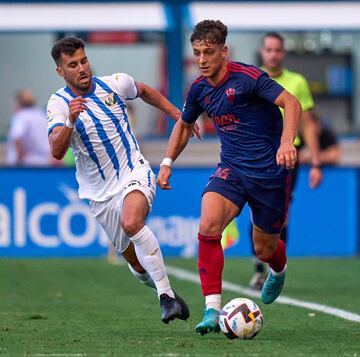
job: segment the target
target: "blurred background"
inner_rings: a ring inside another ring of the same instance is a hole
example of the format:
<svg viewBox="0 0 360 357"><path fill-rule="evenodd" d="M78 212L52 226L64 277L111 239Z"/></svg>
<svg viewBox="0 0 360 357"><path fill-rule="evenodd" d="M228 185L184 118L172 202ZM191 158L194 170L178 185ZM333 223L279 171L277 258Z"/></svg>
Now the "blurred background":
<svg viewBox="0 0 360 357"><path fill-rule="evenodd" d="M336 1L226 2L193 2L169 0L160 2L144 1L122 1L99 3L94 1L32 2L0 2L0 183L0 256L8 257L61 256L97 256L107 254L108 244L107 239L94 221L86 203L78 199L71 153L61 162L50 159L31 158L26 163L15 159L20 137L25 138L26 144L46 142L46 119L41 119L50 95L65 84L56 73L50 50L55 41L67 35L76 35L86 41L86 49L94 74L99 76L123 72L158 89L180 108L190 84L199 74L193 61L189 38L194 24L205 19L220 19L229 27L228 44L232 60L260 65L258 52L262 36L268 31L278 31L284 36L287 53L285 68L302 73L309 82L320 123L334 134L340 155L333 164L324 167L324 181L320 188L312 191L308 186L308 167L305 163L301 168L295 199L291 208L289 256L355 256L359 254L360 230L358 222L360 205L359 175L360 157L360 33L360 3ZM148 223L161 243L165 255L189 257L196 255L196 241L200 209L201 192L219 159L219 144L211 123L201 117L200 123L204 136L203 143L193 139L175 166L172 192L159 192ZM132 128L141 144L142 152L156 170L164 155L167 139L174 123L140 100L130 102ZM249 231L250 214L247 208L223 244L229 256L246 256L251 254ZM30 107L36 110L30 126L37 128L35 137L31 136L29 130L15 126L18 112ZM48 155L47 146L39 147L43 157Z"/></svg>

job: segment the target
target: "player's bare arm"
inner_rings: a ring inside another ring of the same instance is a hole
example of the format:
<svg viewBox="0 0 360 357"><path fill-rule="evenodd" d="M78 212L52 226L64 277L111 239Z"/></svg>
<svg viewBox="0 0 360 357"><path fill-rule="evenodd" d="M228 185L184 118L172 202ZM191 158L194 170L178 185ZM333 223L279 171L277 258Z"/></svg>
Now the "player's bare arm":
<svg viewBox="0 0 360 357"><path fill-rule="evenodd" d="M49 140L51 149L51 153L54 158L61 160L64 156L69 148L71 136L73 131L73 126L76 120L80 113L86 110L86 101L83 97L78 97L70 101L69 108L69 115L68 119L69 123L65 122L65 125L61 127L55 127L49 137Z"/></svg>
<svg viewBox="0 0 360 357"><path fill-rule="evenodd" d="M161 110L165 113L171 117L177 122L181 117L181 111L177 108L164 97L160 92L148 85L137 81L136 84L138 91L138 95L142 100L151 105ZM200 127L196 124L193 128L194 133L201 141Z"/></svg>
<svg viewBox="0 0 360 357"><path fill-rule="evenodd" d="M276 156L277 164L285 167L288 169L294 168L297 158L297 154L295 146L293 145L294 139L297 133L300 119L301 111L301 106L299 102L295 97L285 90L277 97L274 103L284 109L284 125L279 149Z"/></svg>
<svg viewBox="0 0 360 357"><path fill-rule="evenodd" d="M191 137L194 125L195 124L189 124L183 121L184 120L179 120L175 125L169 140L166 153L166 157L174 161L180 154L186 146L190 137ZM157 179L157 183L161 189L165 189L167 190L171 189L169 181L171 174L171 165L161 165L158 175Z"/></svg>
<svg viewBox="0 0 360 357"><path fill-rule="evenodd" d="M304 140L309 150L311 159L311 168L309 174L309 182L310 188L314 188L318 187L321 183L322 179L321 163L320 159L319 138L317 129L314 121L312 112L309 110L302 112L301 118L301 123L303 132Z"/></svg>

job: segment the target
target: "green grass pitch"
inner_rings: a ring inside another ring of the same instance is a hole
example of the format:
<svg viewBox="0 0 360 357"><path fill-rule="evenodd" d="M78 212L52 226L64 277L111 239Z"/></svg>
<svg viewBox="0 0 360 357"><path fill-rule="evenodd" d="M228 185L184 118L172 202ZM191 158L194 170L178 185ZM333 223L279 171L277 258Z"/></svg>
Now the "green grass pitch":
<svg viewBox="0 0 360 357"><path fill-rule="evenodd" d="M333 316L296 307L277 304L266 306L256 299L264 315L264 327L255 339L249 341L229 340L222 334L213 334L202 337L194 333L194 326L201 318L203 306L199 285L170 277L174 288L188 301L192 316L188 322L177 321L165 326L160 320L160 310L156 296L152 290L139 284L124 265L117 266L109 264L103 259L0 259L0 356L225 356L360 356L360 323L347 321ZM320 303L360 314L360 259L290 259L286 285L283 294L293 298ZM223 279L236 284L246 285L252 273L252 262L248 259L227 259ZM196 272L196 260L166 259L167 264ZM238 295L225 291L223 295L224 303Z"/></svg>

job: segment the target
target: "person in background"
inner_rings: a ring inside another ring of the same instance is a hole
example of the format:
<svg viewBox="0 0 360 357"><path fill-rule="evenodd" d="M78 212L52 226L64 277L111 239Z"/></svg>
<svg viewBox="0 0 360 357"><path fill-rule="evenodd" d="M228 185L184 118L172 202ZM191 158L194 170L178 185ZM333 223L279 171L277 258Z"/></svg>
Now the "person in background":
<svg viewBox="0 0 360 357"><path fill-rule="evenodd" d="M39 108L36 105L35 97L31 91L27 89L21 89L16 94L16 104L15 113L11 119L7 142L7 153L6 162L8 166L28 166L35 167L48 166L52 163L47 135L47 121L46 114Z"/></svg>
<svg viewBox="0 0 360 357"><path fill-rule="evenodd" d="M276 32L268 32L263 36L260 50L260 54L262 67L270 77L298 99L301 104L302 110L300 121L300 130L305 143L308 148L311 167L309 174L309 186L313 189L319 186L322 180L322 173L321 166L322 162L320 157L318 132L313 117L314 102L312 96L307 80L299 73L290 71L284 67L286 53L283 36ZM266 267L262 262L255 258L255 271L249 283L250 287L257 290L261 290L267 275ZM291 172L291 199L293 199L293 194L296 184L298 169L298 162ZM285 223L280 236L280 239L287 243L287 228L288 222ZM299 134L293 142L298 152L302 144ZM283 108L280 109L283 115Z"/></svg>
<svg viewBox="0 0 360 357"><path fill-rule="evenodd" d="M324 124L320 117L319 113L317 111L313 111L313 116L316 127L317 133L319 137L320 155L320 160L323 165L334 165L338 164L340 159L341 153L341 148L338 142L337 138L335 134L328 125ZM311 164L311 154L309 149L305 146L300 150L299 155L299 164Z"/></svg>

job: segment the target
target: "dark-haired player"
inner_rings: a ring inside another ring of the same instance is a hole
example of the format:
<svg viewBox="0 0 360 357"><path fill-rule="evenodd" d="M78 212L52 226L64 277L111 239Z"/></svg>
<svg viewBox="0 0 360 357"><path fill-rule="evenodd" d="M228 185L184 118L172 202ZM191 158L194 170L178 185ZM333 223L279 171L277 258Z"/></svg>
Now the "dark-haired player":
<svg viewBox="0 0 360 357"><path fill-rule="evenodd" d="M51 96L48 103L48 132L52 155L58 159L62 159L70 145L74 153L76 165L76 177L78 181L80 198L89 200L92 212L96 219L103 227L109 238L128 263L130 271L140 282L152 287L157 291L162 311L161 319L165 324L176 318L186 320L189 316L189 310L185 303L171 288L158 241L145 222L153 202L155 191L155 177L148 163L141 153L137 141L130 128L125 101L140 98L144 101L161 110L176 120L180 118L180 111L155 89L134 79L125 73L117 73L109 76L97 77L93 76L89 62L84 49L85 45L81 39L70 37L59 40L53 47L51 54L57 66L56 71L65 80L66 86L60 89Z"/></svg>
<svg viewBox="0 0 360 357"><path fill-rule="evenodd" d="M287 169L292 169L296 162L296 150L292 142L296 135L301 108L298 101L260 69L254 66L226 60L228 50L226 46L227 27L219 21L206 20L197 24L191 37L193 52L202 75L191 86L182 115L182 119L177 122L170 137L165 158L162 163L156 183L163 189L170 189L171 165L185 147L191 134L193 126L199 115L204 112L212 119L221 141L221 161L203 192L199 236L198 265L203 294L205 298L204 318L196 327L196 332L202 334L219 330L218 318L221 307L221 286L224 257L220 241L222 232L232 219L239 215L246 202L251 206L254 224L253 238L256 254L259 259L269 264L271 269L262 291L262 301L267 304L272 303L279 295L284 284L286 265L286 253L285 244L279 240L279 234L286 218L290 180ZM285 109L284 124L278 105Z"/></svg>

